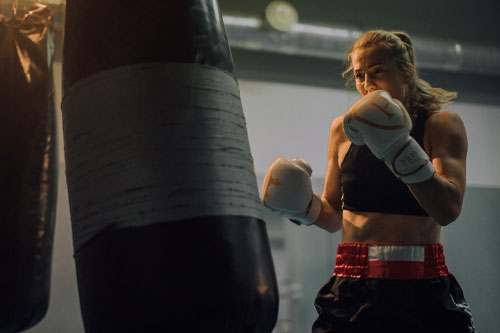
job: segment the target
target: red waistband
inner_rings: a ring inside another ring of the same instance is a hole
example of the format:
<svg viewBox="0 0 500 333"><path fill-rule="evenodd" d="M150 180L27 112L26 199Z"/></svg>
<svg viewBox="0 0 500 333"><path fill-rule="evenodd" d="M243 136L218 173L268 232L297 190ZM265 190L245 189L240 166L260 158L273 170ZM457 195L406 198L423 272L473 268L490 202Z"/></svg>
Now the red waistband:
<svg viewBox="0 0 500 333"><path fill-rule="evenodd" d="M450 274L445 263L442 244L408 245L399 245L353 244L339 244L336 259L336 265L334 271L334 276L354 278L393 279L431 279Z"/></svg>

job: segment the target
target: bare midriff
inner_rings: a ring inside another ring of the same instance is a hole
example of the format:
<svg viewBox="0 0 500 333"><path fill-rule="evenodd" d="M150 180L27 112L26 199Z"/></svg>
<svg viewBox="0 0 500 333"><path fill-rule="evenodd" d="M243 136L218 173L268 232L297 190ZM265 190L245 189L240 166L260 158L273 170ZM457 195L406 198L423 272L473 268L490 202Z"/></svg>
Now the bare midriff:
<svg viewBox="0 0 500 333"><path fill-rule="evenodd" d="M430 216L420 216L367 212L356 212L345 210L343 211L342 232L342 243L392 244L435 244L440 242L440 231L441 227Z"/></svg>

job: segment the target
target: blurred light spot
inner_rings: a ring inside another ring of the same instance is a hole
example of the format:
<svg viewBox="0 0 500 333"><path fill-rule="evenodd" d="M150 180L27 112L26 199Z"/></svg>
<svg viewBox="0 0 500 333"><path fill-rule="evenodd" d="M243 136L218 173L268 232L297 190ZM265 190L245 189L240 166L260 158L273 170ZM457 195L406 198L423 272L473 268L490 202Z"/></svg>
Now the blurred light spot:
<svg viewBox="0 0 500 333"><path fill-rule="evenodd" d="M257 28L261 26L262 24L261 20L256 18L246 17L224 16L223 15L223 20L225 25L239 26L244 27L248 27Z"/></svg>
<svg viewBox="0 0 500 333"><path fill-rule="evenodd" d="M349 38L349 32L347 29L337 28L322 26L303 24L298 23L293 26L291 30L295 32L306 33L310 34L334 37Z"/></svg>

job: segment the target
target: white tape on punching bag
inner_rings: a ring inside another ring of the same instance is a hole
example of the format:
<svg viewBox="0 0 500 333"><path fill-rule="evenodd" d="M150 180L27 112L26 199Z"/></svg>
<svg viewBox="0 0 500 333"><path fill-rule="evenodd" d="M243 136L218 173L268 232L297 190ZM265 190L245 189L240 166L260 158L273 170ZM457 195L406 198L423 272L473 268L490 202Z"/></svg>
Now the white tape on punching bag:
<svg viewBox="0 0 500 333"><path fill-rule="evenodd" d="M100 231L111 228L135 227L210 215L240 215L262 218L262 210L237 82L230 74L217 68L198 64L176 63L154 63L127 66L102 72L79 81L69 89L62 102L67 181L70 199L75 252Z"/></svg>

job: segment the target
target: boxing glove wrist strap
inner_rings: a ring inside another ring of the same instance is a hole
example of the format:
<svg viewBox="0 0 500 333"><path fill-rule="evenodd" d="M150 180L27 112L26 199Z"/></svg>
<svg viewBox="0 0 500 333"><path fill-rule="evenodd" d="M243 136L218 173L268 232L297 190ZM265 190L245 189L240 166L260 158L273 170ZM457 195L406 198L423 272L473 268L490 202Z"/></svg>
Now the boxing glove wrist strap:
<svg viewBox="0 0 500 333"><path fill-rule="evenodd" d="M297 224L308 225L308 226L314 224L318 218L321 211L322 204L321 203L321 199L317 194L313 192L312 194L312 198L305 216L301 218L290 218L291 221L297 223Z"/></svg>
<svg viewBox="0 0 500 333"><path fill-rule="evenodd" d="M421 146L417 142L414 138L409 137L408 141L392 152L384 158L385 163L398 179L407 184L419 183L427 180L433 176L435 172L434 168L429 159L429 157Z"/></svg>

